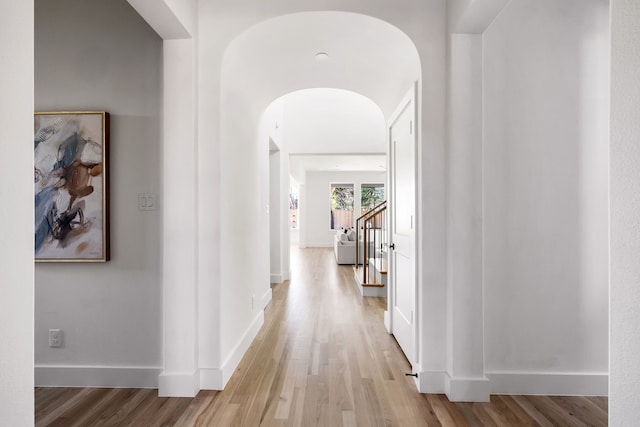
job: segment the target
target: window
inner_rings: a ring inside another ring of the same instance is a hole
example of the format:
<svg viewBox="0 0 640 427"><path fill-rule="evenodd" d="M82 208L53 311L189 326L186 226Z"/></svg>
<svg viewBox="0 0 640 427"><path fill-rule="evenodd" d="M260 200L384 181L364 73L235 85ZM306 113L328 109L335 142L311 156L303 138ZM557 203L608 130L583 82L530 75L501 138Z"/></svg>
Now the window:
<svg viewBox="0 0 640 427"><path fill-rule="evenodd" d="M363 213L367 212L383 201L385 200L385 191L384 184L361 184L361 212Z"/></svg>
<svg viewBox="0 0 640 427"><path fill-rule="evenodd" d="M332 184L331 187L331 229L335 230L343 228L349 228L354 226L354 184Z"/></svg>

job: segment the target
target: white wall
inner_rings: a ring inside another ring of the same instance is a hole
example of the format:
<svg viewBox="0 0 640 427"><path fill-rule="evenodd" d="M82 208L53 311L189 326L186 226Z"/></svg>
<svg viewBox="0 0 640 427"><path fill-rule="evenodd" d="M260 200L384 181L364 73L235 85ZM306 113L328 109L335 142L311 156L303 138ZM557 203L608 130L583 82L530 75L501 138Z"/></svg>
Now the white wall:
<svg viewBox="0 0 640 427"><path fill-rule="evenodd" d="M290 201L289 196L291 183L289 154L281 150L280 169L280 208L281 212L280 219L280 238L281 261L282 281L290 280L291 275L290 256L291 236L289 230L289 205Z"/></svg>
<svg viewBox="0 0 640 427"><path fill-rule="evenodd" d="M465 14L469 7L473 2L473 0L448 0L447 9L447 23L449 30L453 32L457 32L457 27L458 23L462 18Z"/></svg>
<svg viewBox="0 0 640 427"><path fill-rule="evenodd" d="M608 187L608 3L602 0L521 0L511 2L484 33L484 212L484 279L486 367L494 392L606 393L608 325ZM545 377L542 388L523 374L557 374Z"/></svg>
<svg viewBox="0 0 640 427"><path fill-rule="evenodd" d="M269 213L270 233L269 237L270 247L270 283L280 283L290 278L290 249L291 239L289 229L289 196L290 190L289 185L290 181L289 170L289 155L284 149L285 145L280 145L284 148L269 152Z"/></svg>
<svg viewBox="0 0 640 427"><path fill-rule="evenodd" d="M268 198L268 139L257 138L259 130L257 121L241 120L235 123L233 117L238 117L248 110L247 100L238 98L228 92L223 94L222 102L226 106L221 117L223 135L234 135L238 138L231 144L221 144L220 149L222 184L220 188L220 240L221 244L220 259L220 282L229 285L221 287L220 315L221 323L221 344L220 349L223 361L236 353L235 349L244 333L254 320L252 301L255 286L262 283L269 285L269 269L268 216L267 212Z"/></svg>
<svg viewBox="0 0 640 427"><path fill-rule="evenodd" d="M268 151L268 171L261 173L263 186L268 183L267 193L269 197L265 201L269 206L268 218L269 222L269 235L263 237L268 238L270 258L270 283L279 283L289 278L289 250L290 243L288 228L289 182L289 148L285 134L286 122L283 97L269 104L262 116L261 123L260 139ZM258 305L263 308L271 298L271 289L260 288L256 290L262 294L262 301Z"/></svg>
<svg viewBox="0 0 640 427"><path fill-rule="evenodd" d="M146 21L157 33L164 40L184 39L194 35L197 24L197 5L195 0L166 0L162 1L150 0L126 0Z"/></svg>
<svg viewBox="0 0 640 427"><path fill-rule="evenodd" d="M3 12L0 16L0 106L0 197L3 206L0 210L0 233L3 243L0 248L0 324L5 325L2 334L3 344L0 349L0 417L2 424L14 426L33 426L34 403L33 384L33 286L34 282L33 263L34 222L33 211L33 146L27 142L33 140L33 2L11 2L3 5Z"/></svg>
<svg viewBox="0 0 640 427"><path fill-rule="evenodd" d="M111 113L110 175L111 211L111 261L104 264L36 264L36 299L35 332L36 382L60 385L76 382L69 370L52 369L52 364L67 367L101 366L94 379L82 378L82 383L151 386L157 382L157 369L162 363L161 338L161 211L138 211L138 193L161 194L160 129L162 71L162 44L158 36L125 1L37 0L35 4L35 105L37 110L105 110ZM48 348L48 328L64 329L64 347L59 349ZM126 381L135 375L139 375L133 384ZM130 371L124 367L140 367Z"/></svg>
<svg viewBox="0 0 640 427"><path fill-rule="evenodd" d="M448 170L448 263L447 322L449 399L456 401L487 401L490 397L489 383L484 374L483 288L482 277L482 109L482 36L475 34L454 34L450 37L448 50L450 75L448 86L449 96L447 114L448 143L447 148Z"/></svg>
<svg viewBox="0 0 640 427"><path fill-rule="evenodd" d="M640 43L640 4L635 0L611 0L612 47L611 102L611 261L611 343L609 423L613 426L636 426L640 417L640 407L637 402L640 391L640 336L637 331L640 320L640 235L640 172L640 152L637 147L640 136L640 123L637 118L640 107L640 82L638 78Z"/></svg>
<svg viewBox="0 0 640 427"><path fill-rule="evenodd" d="M197 163L195 131L195 44L192 39L163 40L163 116L171 120L163 120L162 155L163 186L162 275L162 299L174 303L162 309L163 359L163 370L159 380L159 395L171 394L192 397L199 389L197 370L198 364L198 325L199 306L196 311L192 307L200 301L206 305L206 299L199 297L197 283L197 209L184 209L197 205ZM211 325L213 331L217 325Z"/></svg>
<svg viewBox="0 0 640 427"><path fill-rule="evenodd" d="M306 233L306 247L333 247L335 231L330 229L330 213L331 209L330 196L331 183L354 184L354 210L356 214L354 222L360 209L360 184L386 184L386 172L313 172L309 171L306 175L305 184L306 193L304 213L304 220L300 222Z"/></svg>
<svg viewBox="0 0 640 427"><path fill-rule="evenodd" d="M280 283L282 279L281 241L280 237L281 229L281 222L280 218L281 212L281 199L280 166L281 168L280 159L281 155L279 149L270 151L269 156L269 225L270 234L269 236L270 248L270 279L271 283Z"/></svg>
<svg viewBox="0 0 640 427"><path fill-rule="evenodd" d="M447 5L448 25L450 31L461 34L481 34L491 23L500 12L511 0L449 0Z"/></svg>
<svg viewBox="0 0 640 427"><path fill-rule="evenodd" d="M192 37L195 37L197 33L198 9L198 0L164 0L164 2L172 12L175 17Z"/></svg>
<svg viewBox="0 0 640 427"><path fill-rule="evenodd" d="M299 184L299 198L298 221L298 246L301 248L307 248L307 230L305 226L306 219L307 213L307 190L305 184Z"/></svg>

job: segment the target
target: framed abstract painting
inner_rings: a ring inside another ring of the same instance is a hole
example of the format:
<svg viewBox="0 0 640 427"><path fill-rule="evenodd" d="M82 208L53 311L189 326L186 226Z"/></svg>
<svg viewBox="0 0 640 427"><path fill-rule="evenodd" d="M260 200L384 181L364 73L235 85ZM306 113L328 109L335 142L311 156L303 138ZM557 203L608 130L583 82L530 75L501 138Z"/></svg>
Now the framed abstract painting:
<svg viewBox="0 0 640 427"><path fill-rule="evenodd" d="M102 111L81 112L36 112L34 118L34 176L35 198L35 262L105 262L109 260L109 198L108 175L109 114Z"/></svg>

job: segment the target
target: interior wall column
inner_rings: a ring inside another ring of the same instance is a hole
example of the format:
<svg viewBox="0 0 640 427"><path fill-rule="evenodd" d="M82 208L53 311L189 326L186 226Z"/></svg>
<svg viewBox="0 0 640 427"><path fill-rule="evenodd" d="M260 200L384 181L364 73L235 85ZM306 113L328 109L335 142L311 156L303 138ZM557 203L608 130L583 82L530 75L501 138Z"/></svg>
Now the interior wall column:
<svg viewBox="0 0 640 427"><path fill-rule="evenodd" d="M290 257L290 233L289 211L290 195L290 182L289 155L285 150L281 150L280 155L280 172L281 190L282 200L281 205L282 213L280 230L281 228L281 264L283 280L290 280L291 276Z"/></svg>
<svg viewBox="0 0 640 427"><path fill-rule="evenodd" d="M34 1L29 1L3 2L3 12L0 17L0 118L0 198L2 205L0 212L0 233L3 243L0 247L0 324L4 325L3 342L0 352L0 416L3 425L14 426L33 425L34 403L34 285L34 221L33 164L34 160L33 141L34 84Z"/></svg>
<svg viewBox="0 0 640 427"><path fill-rule="evenodd" d="M283 215L282 198L283 197L281 181L281 150L274 150L269 153L269 175L270 179L269 188L269 223L270 261L271 283L279 283L283 281L283 277L284 271L282 267L281 227L282 225L281 216Z"/></svg>
<svg viewBox="0 0 640 427"><path fill-rule="evenodd" d="M299 247L303 249L307 247L307 215L307 210L306 206L307 202L306 185L301 183L299 186L299 205L298 218L299 240Z"/></svg>
<svg viewBox="0 0 640 427"><path fill-rule="evenodd" d="M451 34L449 65L450 71L448 117L448 220L447 353L447 365L448 375L446 389L448 398L453 401L489 401L490 385L484 373L483 284L482 253L482 48L482 36L473 34Z"/></svg>
<svg viewBox="0 0 640 427"><path fill-rule="evenodd" d="M635 0L611 0L611 121L610 162L610 341L609 424L613 426L628 426L637 425L640 418L640 406L637 401L640 390L640 336L636 330L640 321L640 238L640 164L640 122L637 115L640 110L640 81L637 75L640 64L640 4Z"/></svg>
<svg viewBox="0 0 640 427"><path fill-rule="evenodd" d="M163 255L163 325L164 369L159 379L159 395L194 397L200 389L200 379L198 369L198 310L193 309L198 306L197 270L198 251L197 152L195 125L195 44L193 39L165 40L163 51L164 56L163 165Z"/></svg>

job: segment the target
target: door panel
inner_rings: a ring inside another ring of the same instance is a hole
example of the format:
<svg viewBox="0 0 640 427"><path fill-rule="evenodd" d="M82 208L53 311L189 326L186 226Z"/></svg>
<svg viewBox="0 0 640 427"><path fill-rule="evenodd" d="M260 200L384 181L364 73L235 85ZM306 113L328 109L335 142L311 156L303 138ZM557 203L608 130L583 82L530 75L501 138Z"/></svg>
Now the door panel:
<svg viewBox="0 0 640 427"><path fill-rule="evenodd" d="M391 318L391 330L410 363L415 363L415 323L414 319L416 297L415 248L415 228L414 224L415 212L415 139L413 122L415 115L415 106L412 95L405 100L401 111L390 127L390 176L391 204L390 208L391 220L391 241L395 248L390 252Z"/></svg>
<svg viewBox="0 0 640 427"><path fill-rule="evenodd" d="M411 268L411 261L406 257L396 252L395 255L395 264L396 268L394 271L395 285L395 309L405 322L410 323L412 320L413 302L411 298L412 290L410 287L412 281L409 275Z"/></svg>
<svg viewBox="0 0 640 427"><path fill-rule="evenodd" d="M394 218L394 225L393 230L396 234L404 236L409 236L411 232L411 219L409 213L409 207L411 206L412 190L411 186L406 184L413 181L413 176L410 176L411 168L404 166L413 162L410 144L405 143L402 139L406 135L393 135L400 140L400 144L395 140L393 144L394 152L394 169L396 177L396 183L401 184L394 187L394 203L397 208Z"/></svg>

